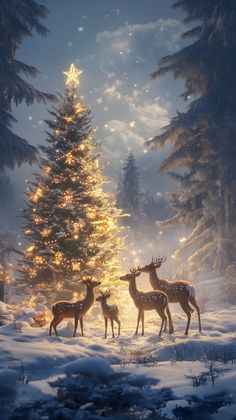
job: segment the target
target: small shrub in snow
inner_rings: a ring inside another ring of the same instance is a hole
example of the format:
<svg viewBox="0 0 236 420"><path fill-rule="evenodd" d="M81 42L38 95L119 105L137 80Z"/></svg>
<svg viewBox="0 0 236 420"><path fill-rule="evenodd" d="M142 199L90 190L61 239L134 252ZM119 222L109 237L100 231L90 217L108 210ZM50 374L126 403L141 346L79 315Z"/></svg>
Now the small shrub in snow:
<svg viewBox="0 0 236 420"><path fill-rule="evenodd" d="M209 378L210 378L212 386L213 387L215 383L215 381L219 376L223 376L227 369L225 369L215 361L213 360L212 360L205 363L205 366L207 369L206 373Z"/></svg>
<svg viewBox="0 0 236 420"><path fill-rule="evenodd" d="M152 366L157 366L158 364L158 358L155 352L155 349L150 349L146 350L138 350L130 351L128 354L120 363L123 369L127 365L131 364L131 363L139 365L144 365L149 367Z"/></svg>
<svg viewBox="0 0 236 420"><path fill-rule="evenodd" d="M30 382L31 378L31 374L25 367L23 363L22 363L20 368L20 372L18 378L18 382L22 383L23 384L28 384Z"/></svg>
<svg viewBox="0 0 236 420"><path fill-rule="evenodd" d="M186 378L191 380L192 382L193 387L198 387L202 385L206 385L207 383L207 377L205 373L204 372L197 375L194 374L190 375L185 375Z"/></svg>
<svg viewBox="0 0 236 420"><path fill-rule="evenodd" d="M184 407L177 407L173 410L173 414L175 415L178 420L205 420L210 419L213 414L217 413L220 408L227 405L234 403L232 393L228 393L227 391L222 391L222 392L201 398L195 395L191 395L185 397L189 404Z"/></svg>
<svg viewBox="0 0 236 420"><path fill-rule="evenodd" d="M215 380L220 376L223 376L227 369L224 369L221 364L217 363L214 359L210 361L205 362L205 366L207 370L202 372L201 371L199 375L191 374L193 375L186 375L185 374L186 378L191 379L192 383L193 386L197 387L201 385L205 385L210 381L213 388L215 384Z"/></svg>

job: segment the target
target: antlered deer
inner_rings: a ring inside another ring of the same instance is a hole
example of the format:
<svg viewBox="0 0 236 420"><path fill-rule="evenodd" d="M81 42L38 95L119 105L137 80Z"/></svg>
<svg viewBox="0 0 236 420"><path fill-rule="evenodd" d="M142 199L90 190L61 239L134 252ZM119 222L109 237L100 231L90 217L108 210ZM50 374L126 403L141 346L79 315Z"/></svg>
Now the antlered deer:
<svg viewBox="0 0 236 420"><path fill-rule="evenodd" d="M51 322L49 332L50 337L53 329L58 337L58 335L56 327L63 319L68 318L74 318L74 330L73 337L75 337L76 332L78 324L78 320L80 320L81 334L83 337L83 318L84 316L93 304L94 300L94 293L93 289L101 284L101 282L93 280L91 278L87 278L83 280L82 279L82 283L87 286L87 293L84 299L76 302L72 303L68 301L61 301L54 304L52 308L52 312L54 316L53 320Z"/></svg>
<svg viewBox="0 0 236 420"><path fill-rule="evenodd" d="M137 325L135 334L138 334L138 330L140 321L141 319L142 325L142 335L144 335L144 311L149 310L156 310L162 321L159 336L161 335L163 328L167 321L167 316L169 321L169 334L173 333L173 326L171 316L168 305L169 300L166 294L160 291L150 292L145 293L137 290L136 279L141 273L138 269L133 269L127 274L121 277L120 276L120 280L129 281L129 291L130 295L133 300L135 305L138 309ZM166 317L165 311L168 312Z"/></svg>
<svg viewBox="0 0 236 420"><path fill-rule="evenodd" d="M190 303L196 308L198 316L199 332L201 332L201 327L200 310L197 304L195 295L196 293L194 288L191 283L183 280L172 282L164 279L160 279L157 274L156 270L166 261L166 257L158 258L152 259L151 263L146 265L143 267L138 266L138 271L145 273L149 273L149 278L151 285L154 290L159 290L167 294L170 303L179 303L187 316L187 324L185 332L185 335L188 335L189 328L191 319L191 315L194 311L189 304Z"/></svg>
<svg viewBox="0 0 236 420"><path fill-rule="evenodd" d="M118 319L119 314L119 310L117 305L108 305L107 300L111 295L110 291L106 291L104 292L100 291L100 296L96 297L96 301L101 302L101 306L105 322L105 338L107 338L107 331L108 319L110 319L112 331L112 335L113 339L115 337L114 332L114 320L118 325L118 335L120 335L120 326L121 324L119 318Z"/></svg>

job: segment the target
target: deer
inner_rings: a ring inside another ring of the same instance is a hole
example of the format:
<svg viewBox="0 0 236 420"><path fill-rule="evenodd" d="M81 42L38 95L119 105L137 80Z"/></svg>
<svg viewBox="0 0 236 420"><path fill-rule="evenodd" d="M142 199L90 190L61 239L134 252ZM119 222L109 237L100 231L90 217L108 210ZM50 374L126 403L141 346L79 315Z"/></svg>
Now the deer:
<svg viewBox="0 0 236 420"><path fill-rule="evenodd" d="M135 305L138 309L137 325L135 335L139 334L138 333L139 325L141 319L142 325L142 337L144 334L144 311L151 310L156 310L162 321L160 330L159 334L160 338L165 324L166 327L167 319L167 315L169 322L169 332L171 335L174 331L170 311L168 305L169 300L167 295L163 292L159 291L155 291L147 292L138 291L136 284L136 278L142 273L137 269L131 269L129 273L125 275L120 277L120 280L129 282L129 291L130 295L133 300Z"/></svg>
<svg viewBox="0 0 236 420"><path fill-rule="evenodd" d="M115 337L114 330L114 320L118 325L118 335L120 335L120 329L121 323L118 317L119 315L119 309L117 305L110 305L107 303L107 299L111 296L110 290L103 292L100 289L100 296L96 297L96 301L101 302L101 306L104 318L105 324L105 338L107 338L107 332L108 320L110 319L112 331L112 335L113 339Z"/></svg>
<svg viewBox="0 0 236 420"><path fill-rule="evenodd" d="M76 332L78 324L78 320L80 321L81 335L84 336L83 329L83 318L93 304L94 302L94 288L100 285L102 283L91 278L85 278L81 283L87 286L87 293L83 300L80 300L73 303L69 301L60 301L54 304L52 308L52 312L54 317L50 324L49 335L50 337L52 333L52 327L54 330L57 337L58 335L56 328L63 319L67 318L74 318L74 330L73 337L75 337Z"/></svg>
<svg viewBox="0 0 236 420"><path fill-rule="evenodd" d="M190 304L196 309L198 316L198 320L199 332L201 332L201 323L200 310L196 300L196 293L195 289L191 283L187 281L181 280L173 282L163 279L159 278L156 271L166 261L166 257L158 258L152 258L151 263L146 265L142 267L138 266L138 270L142 273L149 273L149 280L153 289L155 290L159 290L167 294L170 303L179 303L181 307L187 316L187 323L185 331L185 335L188 335L191 319L191 315L194 311Z"/></svg>

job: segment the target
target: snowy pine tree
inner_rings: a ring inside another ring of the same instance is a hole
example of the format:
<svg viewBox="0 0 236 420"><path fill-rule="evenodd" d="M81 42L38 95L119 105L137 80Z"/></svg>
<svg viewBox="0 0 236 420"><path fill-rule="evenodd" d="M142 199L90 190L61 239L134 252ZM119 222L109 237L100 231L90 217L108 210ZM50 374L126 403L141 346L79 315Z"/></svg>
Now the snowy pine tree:
<svg viewBox="0 0 236 420"><path fill-rule="evenodd" d="M26 279L29 285L42 287L46 287L50 293L55 295L55 288L59 290L63 289L78 290L78 283L81 275L92 275L102 279L103 284L112 283L119 278L118 255L122 247L123 239L119 236L120 228L116 227L121 212L115 208L111 195L103 191L103 186L107 182L103 175L103 167L99 162L99 156L97 150L98 143L94 140L94 131L91 126L91 119L90 110L79 99L76 87L76 81L80 72L72 65L70 71L66 72L68 76L66 93L59 108L51 112L52 120L47 123L51 130L47 138L48 145L43 148L44 155L41 161L42 174L37 175L35 182L31 186L31 190L28 196L28 207L25 212L26 223L25 234L30 241L25 257L20 262L20 271L22 275L22 283Z"/></svg>
<svg viewBox="0 0 236 420"><path fill-rule="evenodd" d="M146 191L144 195L142 204L142 208L146 223L150 224L154 224L156 222L164 219L170 215L170 211L167 207L167 201L162 197L156 197L152 192L148 191Z"/></svg>
<svg viewBox="0 0 236 420"><path fill-rule="evenodd" d="M235 260L236 244L235 240L236 226L236 209L234 203L236 199L236 191L235 187L236 169L235 165L236 155L236 98L235 93L236 81L235 72L236 28L235 24L236 14L236 5L234 0L225 1L217 0L208 2L196 0L179 0L173 5L184 10L188 14L184 22L188 24L196 21L197 25L183 34L183 39L194 38L193 43L173 54L162 59L158 70L153 75L153 79L172 71L175 78L184 79L186 88L182 98L191 102L186 112L178 114L164 130L164 133L152 139L148 144L154 148L160 148L165 146L169 141L172 145L172 151L169 157L162 163L160 171L168 173L175 179L180 187L180 191L175 194L170 194L170 206L177 213L164 224L169 225L177 221L183 225L195 226L179 253L188 252L190 264L196 269L214 269L222 273L229 264Z"/></svg>
<svg viewBox="0 0 236 420"><path fill-rule="evenodd" d="M117 203L118 207L122 209L124 213L129 214L129 218L125 219L127 224L133 227L138 223L141 213L141 200L140 177L140 173L135 161L134 154L130 153L127 159L121 175L118 182L117 195Z"/></svg>
<svg viewBox="0 0 236 420"><path fill-rule="evenodd" d="M24 139L18 136L11 131L12 123L16 121L11 114L13 104L17 106L24 101L28 106L35 101L45 101L54 99L53 95L42 93L24 80L20 75L35 77L38 72L36 68L22 62L15 58L16 52L20 46L23 38L32 36L34 31L44 36L47 34L47 30L39 21L47 16L47 9L43 6L32 0L2 0L0 11L0 28L1 36L0 45L1 49L0 60L0 158L0 170L6 167L12 168L25 162L31 163L35 160L36 148L32 146Z"/></svg>
<svg viewBox="0 0 236 420"><path fill-rule="evenodd" d="M224 278L222 286L222 294L226 302L230 303L231 304L236 304L236 263L232 263L234 264L229 265L226 270L224 276Z"/></svg>

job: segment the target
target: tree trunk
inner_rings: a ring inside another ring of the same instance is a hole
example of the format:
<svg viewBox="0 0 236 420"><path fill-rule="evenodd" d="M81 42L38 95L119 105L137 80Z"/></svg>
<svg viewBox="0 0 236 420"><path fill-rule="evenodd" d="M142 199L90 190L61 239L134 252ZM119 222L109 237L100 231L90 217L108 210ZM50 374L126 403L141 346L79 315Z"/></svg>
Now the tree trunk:
<svg viewBox="0 0 236 420"><path fill-rule="evenodd" d="M0 301L4 302L4 289L5 283L2 279L0 282Z"/></svg>

